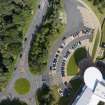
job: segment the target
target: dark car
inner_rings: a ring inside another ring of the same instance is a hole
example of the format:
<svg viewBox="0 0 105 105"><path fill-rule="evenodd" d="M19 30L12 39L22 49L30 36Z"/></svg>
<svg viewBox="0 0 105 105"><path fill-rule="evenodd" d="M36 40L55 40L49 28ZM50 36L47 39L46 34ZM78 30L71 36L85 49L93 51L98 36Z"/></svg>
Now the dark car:
<svg viewBox="0 0 105 105"><path fill-rule="evenodd" d="M53 61L55 64L57 61L57 59L55 57Z"/></svg>
<svg viewBox="0 0 105 105"><path fill-rule="evenodd" d="M62 77L66 76L65 75L64 71L61 71L61 72Z"/></svg>
<svg viewBox="0 0 105 105"><path fill-rule="evenodd" d="M57 59L59 55L57 54L55 56Z"/></svg>
<svg viewBox="0 0 105 105"><path fill-rule="evenodd" d="M105 48L105 43L103 42L102 41L101 47L104 48Z"/></svg>

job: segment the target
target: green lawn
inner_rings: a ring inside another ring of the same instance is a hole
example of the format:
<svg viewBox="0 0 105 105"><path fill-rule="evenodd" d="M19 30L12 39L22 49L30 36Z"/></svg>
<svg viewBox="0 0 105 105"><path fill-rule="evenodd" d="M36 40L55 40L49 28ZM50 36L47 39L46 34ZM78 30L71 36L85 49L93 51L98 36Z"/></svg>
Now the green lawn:
<svg viewBox="0 0 105 105"><path fill-rule="evenodd" d="M105 20L103 21L102 30L102 31L101 35L102 33L101 41L101 45L103 41L104 43L105 41Z"/></svg>
<svg viewBox="0 0 105 105"><path fill-rule="evenodd" d="M29 92L30 88L30 84L29 81L24 78L19 78L21 79L16 80L15 85L14 87L17 93L23 95Z"/></svg>
<svg viewBox="0 0 105 105"><path fill-rule="evenodd" d="M69 76L77 74L78 67L75 60L74 55L72 55L67 66L67 75L71 75Z"/></svg>
<svg viewBox="0 0 105 105"><path fill-rule="evenodd" d="M30 67L30 73L31 71L32 75L36 75L37 73L37 75L42 73L41 68L36 66L32 67ZM43 69L44 69L44 68L43 67Z"/></svg>
<svg viewBox="0 0 105 105"><path fill-rule="evenodd" d="M70 58L70 59L67 66L67 75L71 76L72 75L76 75L78 71L78 65L81 60L87 56L87 52L86 52L85 48L81 47L82 48L78 48Z"/></svg>
<svg viewBox="0 0 105 105"><path fill-rule="evenodd" d="M98 47L99 40L100 34L98 30L98 33L97 33L94 45L92 52L92 58L94 58L96 53L96 51Z"/></svg>

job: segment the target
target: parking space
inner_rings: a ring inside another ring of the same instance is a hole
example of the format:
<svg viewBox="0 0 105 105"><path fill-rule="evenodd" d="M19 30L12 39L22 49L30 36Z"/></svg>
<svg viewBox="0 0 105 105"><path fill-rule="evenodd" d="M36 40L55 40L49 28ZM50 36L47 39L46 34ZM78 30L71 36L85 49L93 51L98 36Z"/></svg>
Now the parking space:
<svg viewBox="0 0 105 105"><path fill-rule="evenodd" d="M83 28L78 32L76 32L68 37L64 37L63 36L62 41L55 53L53 59L51 61L50 66L49 70L50 68L51 73L58 74L59 74L62 80L60 81L66 82L64 81L70 80L71 77L67 76L67 65L69 61L70 58L76 49L77 49L84 46L88 49L87 47L89 46L89 41L90 37L92 34L94 30L95 29L88 28L90 27L83 26Z"/></svg>

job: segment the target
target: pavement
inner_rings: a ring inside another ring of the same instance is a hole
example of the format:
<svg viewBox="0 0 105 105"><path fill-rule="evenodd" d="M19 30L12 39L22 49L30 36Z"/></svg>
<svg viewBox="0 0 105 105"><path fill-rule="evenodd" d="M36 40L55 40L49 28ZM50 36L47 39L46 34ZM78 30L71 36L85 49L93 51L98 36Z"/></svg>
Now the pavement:
<svg viewBox="0 0 105 105"><path fill-rule="evenodd" d="M8 96L15 97L19 98L19 99L28 103L28 105L35 105L36 103L35 98L35 94L37 89L42 86L42 75L38 75L34 76L30 73L29 69L28 60L28 54L30 49L30 45L32 38L32 34L36 35L35 34L36 30L36 24L37 26L40 25L47 10L48 2L47 0L41 0L39 4L40 4L40 10L38 7L38 9L34 16L33 17L32 22L31 22L28 30L27 31L27 32L25 36L26 39L27 37L27 40L25 41L23 41L22 52L21 50L22 57L19 56L17 60L16 67L16 69L12 76L12 77L8 84L6 88L3 92L0 93L0 99L1 101L3 97L4 98ZM31 87L30 92L27 94L23 96L24 95L21 95L17 94L15 90L14 89L14 85L15 81L19 78L27 78L25 79L29 80Z"/></svg>
<svg viewBox="0 0 105 105"><path fill-rule="evenodd" d="M81 0L65 0L64 2L65 6L65 10L67 14L67 23L66 30L63 35L64 36L67 38L68 37L72 35L72 34L81 30L83 25L84 25L90 28L95 29L94 32L94 36L95 38L98 28L100 31L100 26L101 26L97 17L93 11ZM67 47L63 49L62 53L60 54L60 58L59 58L56 70L56 72L59 76L60 78L61 76L61 69L60 71L62 61L63 59L63 57L69 48L75 43L79 41L82 41L90 38L86 36L81 36L83 37L79 37L70 42ZM48 70L50 70L50 66L51 66L57 50L58 50L59 46L63 43L62 38L62 36L56 43L52 49L51 52L49 61ZM91 43L89 50L91 53L93 48L93 43L95 42ZM61 79L59 79L59 82L61 82ZM56 79L57 78L53 79L56 80Z"/></svg>
<svg viewBox="0 0 105 105"><path fill-rule="evenodd" d="M17 97L21 100L25 101L29 104L27 105L36 105L35 96L36 91L40 86L41 88L42 82L43 84L42 79L44 76L44 75L37 75L33 76L30 72L29 70L28 59L28 55L30 47L30 43L32 39L32 34L35 33L36 27L36 25L39 25L42 21L43 17L46 12L48 4L48 1L46 0L40 0L41 8L37 10L37 11L33 18L29 28L25 36L27 39L27 41L23 41L23 45L21 55L22 53L22 57L17 59L16 68L15 72L13 74L11 79L8 84L8 85L4 91L0 93L0 100L1 100L7 96ZM54 47L52 47L52 52L51 50L50 57L48 67L48 69L54 57L55 53L59 47L62 42L62 38L63 36L68 37L74 33L80 30L81 30L82 27L84 23L83 18L79 9L78 10L78 6L82 7L85 5L81 4L78 0L64 0L65 12L66 10L67 18L67 26L65 27L65 31L62 36L56 43ZM31 84L31 89L29 93L23 96L16 93L14 89L14 84L17 79L23 77L29 80ZM61 66L62 56L59 61L58 69L58 73L50 76L48 72L46 73L45 73L45 78L46 76L49 83L53 81L53 82L57 82L59 84L62 86L63 86L61 79L61 75L59 67L60 64ZM74 43L79 40L85 40L83 39L87 37L81 37L81 38L73 40L73 41L69 43L67 47L63 50L62 54L66 54L65 53L70 46ZM55 80L54 78L56 78L56 81Z"/></svg>
<svg viewBox="0 0 105 105"><path fill-rule="evenodd" d="M50 66L55 55L55 53L61 44L62 42L62 37L68 37L74 33L80 31L81 30L83 25L83 21L80 11L77 7L80 6L82 6L80 2L77 1L79 0L64 0L64 8L66 13L67 19L67 24L65 28L65 32L61 34L64 34L62 35L61 36L54 45L51 50L49 62L48 66L48 70Z"/></svg>

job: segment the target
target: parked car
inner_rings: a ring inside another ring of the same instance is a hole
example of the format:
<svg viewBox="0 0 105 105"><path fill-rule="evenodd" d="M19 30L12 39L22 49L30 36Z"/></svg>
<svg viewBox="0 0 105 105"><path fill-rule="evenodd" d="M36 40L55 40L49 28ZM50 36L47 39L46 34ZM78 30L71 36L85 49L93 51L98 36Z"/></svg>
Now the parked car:
<svg viewBox="0 0 105 105"><path fill-rule="evenodd" d="M63 90L62 89L58 89L58 92L60 96L63 96Z"/></svg>

